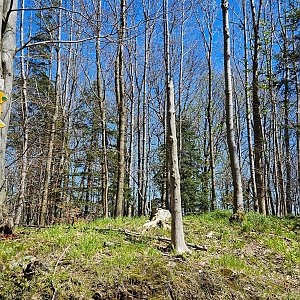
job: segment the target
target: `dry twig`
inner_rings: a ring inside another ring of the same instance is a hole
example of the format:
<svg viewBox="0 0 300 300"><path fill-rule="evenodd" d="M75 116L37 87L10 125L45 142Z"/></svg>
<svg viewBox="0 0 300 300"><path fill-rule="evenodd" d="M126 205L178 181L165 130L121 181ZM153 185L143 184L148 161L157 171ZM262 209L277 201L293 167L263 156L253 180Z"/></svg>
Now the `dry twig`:
<svg viewBox="0 0 300 300"><path fill-rule="evenodd" d="M52 288L54 292L52 298L52 300L55 300L56 298L57 289L55 287L53 280L53 278L57 270L59 264L63 258L65 254L70 247L70 245L68 245L64 250L61 255L57 261L55 266L54 269L52 276L51 282Z"/></svg>
<svg viewBox="0 0 300 300"><path fill-rule="evenodd" d="M171 242L171 239L166 237L147 236L140 234L136 232L129 231L124 229L106 228L94 228L94 230L102 232L109 232L109 231L121 233L125 235L130 237L134 237L138 238L143 237L150 240L156 240L169 243ZM187 243L187 246L192 248L196 250L207 251L207 247L206 246L198 245L190 243Z"/></svg>

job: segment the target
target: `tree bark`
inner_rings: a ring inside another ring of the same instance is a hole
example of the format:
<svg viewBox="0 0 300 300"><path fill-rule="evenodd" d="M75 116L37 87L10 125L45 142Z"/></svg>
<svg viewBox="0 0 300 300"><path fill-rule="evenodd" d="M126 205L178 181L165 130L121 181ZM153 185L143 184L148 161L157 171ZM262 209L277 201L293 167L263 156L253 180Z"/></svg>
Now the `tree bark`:
<svg viewBox="0 0 300 300"><path fill-rule="evenodd" d="M215 172L215 157L213 125L213 112L212 114L213 106L213 70L212 61L213 39L213 29L216 15L215 14L215 1L210 3L206 2L200 5L204 15L204 25L200 24L200 28L203 40L206 53L206 57L208 68L208 97L207 112L208 134L209 160L210 173L211 183L211 194L210 209L213 210L216 208L216 195ZM208 32L208 36L206 36L206 31Z"/></svg>
<svg viewBox="0 0 300 300"><path fill-rule="evenodd" d="M100 112L101 132L102 155L101 164L102 165L101 169L101 173L102 185L101 194L103 210L103 216L108 218L109 214L108 199L109 179L108 170L107 147L107 139L106 116L106 104L104 95L103 90L103 86L101 64L101 47L100 43L101 23L102 5L101 1L99 1L96 14L97 16L97 26L96 55L97 81L97 98L99 105Z"/></svg>
<svg viewBox="0 0 300 300"><path fill-rule="evenodd" d="M126 125L125 104L124 62L124 39L126 23L126 0L121 0L121 4L119 36L119 41L117 57L116 62L116 94L118 110L118 144L117 148L118 152L118 170L117 193L116 198L115 217L123 216L124 197L125 177L125 172L126 168L125 163L125 129Z"/></svg>
<svg viewBox="0 0 300 300"><path fill-rule="evenodd" d="M244 84L245 88L244 89L245 93L247 122L248 147L250 170L251 181L252 191L254 203L254 210L257 212L258 208L257 189L255 177L254 158L252 141L251 110L250 102L248 92L249 87L248 72L248 49L247 26L247 15L246 0L243 0L243 8L244 20L243 24L244 46L244 66L245 72L244 76L245 80Z"/></svg>
<svg viewBox="0 0 300 300"><path fill-rule="evenodd" d="M241 175L240 167L235 140L234 133L233 111L232 88L232 80L230 58L230 36L228 14L228 0L222 0L223 27L224 43L224 66L225 80L226 110L227 139L230 157L231 169L232 176L234 189L234 211L236 212L243 211L243 195Z"/></svg>
<svg viewBox="0 0 300 300"><path fill-rule="evenodd" d="M56 50L56 65L55 88L55 104L51 122L50 130L50 134L48 144L47 156L46 165L45 177L43 189L43 195L41 203L40 215L39 220L39 225L44 227L46 223L49 198L49 188L52 172L52 166L54 146L56 133L57 123L59 115L59 109L61 101L61 51L60 44L58 44ZM62 39L61 38L61 10L58 16L58 40Z"/></svg>
<svg viewBox="0 0 300 300"><path fill-rule="evenodd" d="M253 112L254 134L254 150L255 158L254 162L255 168L255 176L257 188L257 199L256 201L259 205L258 209L261 214L266 214L265 192L264 171L263 155L264 153L264 140L262 127L261 114L261 106L259 94L259 75L258 71L259 55L259 44L260 40L259 33L260 17L262 2L262 0L259 1L259 9L257 14L255 7L254 0L251 0L251 7L253 28L254 36L253 55L252 59L253 63L252 68L252 100Z"/></svg>
<svg viewBox="0 0 300 300"><path fill-rule="evenodd" d="M171 211L172 216L171 235L172 244L175 250L179 253L189 252L189 250L185 243L182 217L181 198L180 179L178 158L177 145L176 121L175 118L175 109L174 90L173 81L171 80L168 86L169 93L168 104L168 130L169 134L168 139L168 148L170 151L169 159L170 175L170 189Z"/></svg>
<svg viewBox="0 0 300 300"><path fill-rule="evenodd" d="M166 100L164 107L164 129L165 151L166 158L165 163L165 176L164 189L165 187L163 207L169 210L170 206L170 174L169 157L170 149L168 149L168 138L169 134L168 129L168 111L167 113L168 108L167 106L169 95L169 90L168 86L170 82L171 75L170 60L170 44L169 23L168 0L163 0L163 16L164 38L164 51L165 73Z"/></svg>
<svg viewBox="0 0 300 300"><path fill-rule="evenodd" d="M7 222L8 214L6 204L6 189L5 166L5 156L7 139L7 135L9 124L11 108L11 98L13 83L13 65L16 43L16 19L17 15L16 11L10 12L11 9L17 9L17 0L2 0L0 3L0 78L3 92L5 93L9 100L2 105L2 110L1 119L6 125L5 127L0 129L0 222Z"/></svg>
<svg viewBox="0 0 300 300"><path fill-rule="evenodd" d="M22 159L20 191L16 207L14 221L15 225L19 225L21 220L22 213L25 201L26 183L27 173L28 155L27 151L28 145L28 122L27 118L28 110L28 104L27 81L27 67L25 63L25 52L22 48L21 55L21 61L20 68L22 84L21 98L22 114L23 139L22 144ZM24 11L21 12L20 27L20 42L22 46L24 43ZM22 0L21 2L21 6L23 9L26 1Z"/></svg>
<svg viewBox="0 0 300 300"><path fill-rule="evenodd" d="M285 156L286 180L286 210L287 214L292 214L292 208L291 185L291 160L290 145L290 141L289 126L290 128L289 119L289 110L290 106L289 99L289 92L290 94L289 87L290 75L288 61L288 47L287 43L288 43L287 39L288 39L286 30L286 26L281 25L282 29L282 33L284 45L283 49L284 69L284 134Z"/></svg>

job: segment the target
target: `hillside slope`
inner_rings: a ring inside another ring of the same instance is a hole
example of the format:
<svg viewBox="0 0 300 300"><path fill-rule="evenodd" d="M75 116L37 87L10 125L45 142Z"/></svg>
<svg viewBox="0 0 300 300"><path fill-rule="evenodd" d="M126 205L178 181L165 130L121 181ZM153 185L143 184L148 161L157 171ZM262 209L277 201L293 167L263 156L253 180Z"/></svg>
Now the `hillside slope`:
<svg viewBox="0 0 300 300"><path fill-rule="evenodd" d="M168 237L170 233L161 229L155 229L142 233L141 228L145 218L129 219L103 219L88 223L80 223L73 225L61 225L48 228L20 228L14 237L0 239L0 299L26 300L49 299L211 299L300 299L300 250L299 219L282 219L249 214L243 224L230 224L229 220L230 212L218 211L213 213L185 217L184 222L187 241L194 244L207 246L207 251L199 251L193 250L191 255L179 256L172 252L167 242L161 241L155 237ZM140 235L125 234L127 231L140 233Z"/></svg>

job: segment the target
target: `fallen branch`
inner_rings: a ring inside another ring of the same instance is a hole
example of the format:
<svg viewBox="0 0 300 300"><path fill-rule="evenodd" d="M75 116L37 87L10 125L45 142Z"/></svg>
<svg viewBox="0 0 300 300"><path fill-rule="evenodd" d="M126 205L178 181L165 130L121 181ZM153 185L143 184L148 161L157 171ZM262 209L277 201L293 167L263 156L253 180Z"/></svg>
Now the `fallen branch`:
<svg viewBox="0 0 300 300"><path fill-rule="evenodd" d="M52 288L54 292L53 293L52 300L55 300L56 298L57 289L55 287L53 280L53 278L57 270L57 268L62 259L69 248L70 246L69 244L62 253L58 260L57 261L55 266L54 269L52 276L51 283Z"/></svg>
<svg viewBox="0 0 300 300"><path fill-rule="evenodd" d="M35 228L39 229L44 228L48 228L52 227L48 225L43 226L37 225L22 225L22 227L27 228Z"/></svg>
<svg viewBox="0 0 300 300"><path fill-rule="evenodd" d="M142 234L136 232L130 231L124 229L106 228L97 228L97 227L93 229L100 232L114 232L121 233L127 236L132 237L140 238L142 237L151 240L157 240L163 242L171 243L171 239L166 237L159 237L142 235ZM206 251L208 250L206 246L198 245L190 243L187 243L187 246L192 248L196 250L202 251Z"/></svg>

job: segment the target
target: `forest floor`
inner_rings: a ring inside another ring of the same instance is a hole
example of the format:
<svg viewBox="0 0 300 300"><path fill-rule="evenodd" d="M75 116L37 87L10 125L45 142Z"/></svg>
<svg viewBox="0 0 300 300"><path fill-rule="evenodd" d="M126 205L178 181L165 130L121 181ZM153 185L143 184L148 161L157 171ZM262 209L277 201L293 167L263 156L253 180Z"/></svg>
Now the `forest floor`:
<svg viewBox="0 0 300 300"><path fill-rule="evenodd" d="M207 251L192 249L192 254L179 256L171 250L168 242L158 239L162 237L170 237L170 232L162 229L152 229L142 233L142 226L147 218L102 219L88 223L80 222L74 225L58 225L47 228L18 228L14 236L0 240L0 299L24 300L55 299L82 299L86 300L119 299L277 299L300 299L300 218L285 218L265 217L253 213L248 214L242 224L229 222L230 212L224 211L217 211L212 213L184 217L184 223L187 242L207 247ZM139 233L131 235L127 231Z"/></svg>

